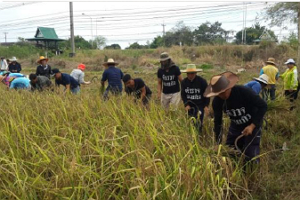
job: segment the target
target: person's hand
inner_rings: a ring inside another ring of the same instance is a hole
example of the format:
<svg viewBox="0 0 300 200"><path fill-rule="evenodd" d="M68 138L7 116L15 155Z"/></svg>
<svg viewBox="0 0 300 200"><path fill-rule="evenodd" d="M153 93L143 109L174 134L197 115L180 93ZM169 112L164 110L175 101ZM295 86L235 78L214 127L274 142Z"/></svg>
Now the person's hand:
<svg viewBox="0 0 300 200"><path fill-rule="evenodd" d="M185 108L186 111L189 111L191 108L188 104Z"/></svg>
<svg viewBox="0 0 300 200"><path fill-rule="evenodd" d="M251 135L255 127L255 126L253 123L251 124L245 128L242 132L243 135L246 136Z"/></svg>
<svg viewBox="0 0 300 200"><path fill-rule="evenodd" d="M204 112L206 116L210 116L210 111L208 107L206 107L208 106L204 107Z"/></svg>
<svg viewBox="0 0 300 200"><path fill-rule="evenodd" d="M91 84L91 82L89 81L87 82L85 83L87 84Z"/></svg>
<svg viewBox="0 0 300 200"><path fill-rule="evenodd" d="M161 93L157 93L157 97L160 101L161 97Z"/></svg>

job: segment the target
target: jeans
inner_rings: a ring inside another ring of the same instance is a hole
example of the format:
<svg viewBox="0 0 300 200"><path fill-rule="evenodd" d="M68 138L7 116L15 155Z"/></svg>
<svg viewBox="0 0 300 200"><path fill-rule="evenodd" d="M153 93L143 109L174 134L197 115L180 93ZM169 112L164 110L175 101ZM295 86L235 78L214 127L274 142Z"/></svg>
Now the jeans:
<svg viewBox="0 0 300 200"><path fill-rule="evenodd" d="M271 100L275 100L275 94L276 88L275 84L269 85L269 88L267 88L263 89L262 96L265 101L267 101L269 97L269 95Z"/></svg>
<svg viewBox="0 0 300 200"><path fill-rule="evenodd" d="M245 159L244 161L248 162L259 155L260 151L261 128L262 127L256 127L253 131L251 135L245 136L238 140L237 145L238 149L243 153L245 154ZM238 130L232 127L232 125L231 125L227 136L226 145L227 145L237 150L236 146L235 145L235 140L241 135L243 130ZM259 163L259 157L252 161L255 163Z"/></svg>
<svg viewBox="0 0 300 200"><path fill-rule="evenodd" d="M72 88L71 91L72 94L79 94L80 90L80 86L75 87L77 88Z"/></svg>
<svg viewBox="0 0 300 200"><path fill-rule="evenodd" d="M115 88L108 86L103 94L103 98L105 101L109 99L109 92L114 95L117 96L117 95L121 95L122 93L122 91L117 87L113 87Z"/></svg>
<svg viewBox="0 0 300 200"><path fill-rule="evenodd" d="M194 125L197 129L200 134L202 131L204 115L204 107L200 106L199 107L195 106L193 106L188 112L189 117L193 117L197 120L195 122L194 120Z"/></svg>

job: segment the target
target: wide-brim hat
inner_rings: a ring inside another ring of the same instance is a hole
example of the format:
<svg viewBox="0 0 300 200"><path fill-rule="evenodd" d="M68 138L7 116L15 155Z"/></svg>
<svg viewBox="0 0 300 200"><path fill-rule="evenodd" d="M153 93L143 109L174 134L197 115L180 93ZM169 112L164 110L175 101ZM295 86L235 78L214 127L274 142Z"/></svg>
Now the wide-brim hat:
<svg viewBox="0 0 300 200"><path fill-rule="evenodd" d="M40 65L42 60L46 60L48 62L49 59L43 56L40 56L39 60L37 60L37 64L38 62Z"/></svg>
<svg viewBox="0 0 300 200"><path fill-rule="evenodd" d="M269 60L266 61L266 63L276 65L275 60L275 59L271 57L267 59Z"/></svg>
<svg viewBox="0 0 300 200"><path fill-rule="evenodd" d="M264 84L268 85L269 78L268 75L264 74L263 74L257 78L254 77L253 79L258 81Z"/></svg>
<svg viewBox="0 0 300 200"><path fill-rule="evenodd" d="M194 64L187 64L186 69L185 70L181 70L182 73L192 73L201 72L204 70L200 69L197 69L196 65Z"/></svg>
<svg viewBox="0 0 300 200"><path fill-rule="evenodd" d="M15 57L11 57L13 58L9 59L11 62L16 61L17 61L17 58Z"/></svg>
<svg viewBox="0 0 300 200"><path fill-rule="evenodd" d="M120 63L115 62L114 59L110 58L107 60L108 61L103 63L104 66L108 66L110 64L118 65Z"/></svg>
<svg viewBox="0 0 300 200"><path fill-rule="evenodd" d="M171 59L171 58L167 52L163 52L162 54L161 52L160 58L160 62L165 61Z"/></svg>
<svg viewBox="0 0 300 200"><path fill-rule="evenodd" d="M295 64L295 61L293 59L289 59L284 63L287 64Z"/></svg>
<svg viewBox="0 0 300 200"><path fill-rule="evenodd" d="M233 87L239 80L238 76L232 72L229 71L212 77L209 84L206 89L204 93L204 96L207 97L212 97L217 96L220 94Z"/></svg>

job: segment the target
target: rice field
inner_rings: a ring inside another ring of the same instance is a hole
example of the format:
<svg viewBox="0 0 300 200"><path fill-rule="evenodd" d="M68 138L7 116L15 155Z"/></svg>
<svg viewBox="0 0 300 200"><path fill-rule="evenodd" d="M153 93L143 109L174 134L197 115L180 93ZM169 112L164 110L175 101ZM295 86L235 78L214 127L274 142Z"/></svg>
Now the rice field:
<svg viewBox="0 0 300 200"><path fill-rule="evenodd" d="M209 199L213 200L250 199L276 199L297 200L300 195L300 160L299 107L290 113L288 103L282 96L270 104L266 118L268 123L263 132L261 147L261 165L253 174L243 174L240 160L233 160L228 155L229 148L223 146L215 147L213 131L213 119L206 117L203 134L199 136L185 112L183 106L177 111L167 112L162 109L156 97L156 79L155 70L136 74L131 70L124 70L133 76L143 78L153 92L150 109L146 109L134 103L133 99L124 95L104 102L101 97L99 79L94 81L91 86L83 86L79 96L50 93L32 93L24 91L6 91L3 84L0 88L0 116L0 199L137 199ZM240 74L240 84L245 83L256 75L253 71ZM100 77L102 73L86 72L86 81L95 76ZM207 70L203 75L207 80L218 71ZM285 141L289 150L282 152L282 146ZM229 124L228 118L224 123L225 131ZM278 94L282 93L282 86L278 87Z"/></svg>

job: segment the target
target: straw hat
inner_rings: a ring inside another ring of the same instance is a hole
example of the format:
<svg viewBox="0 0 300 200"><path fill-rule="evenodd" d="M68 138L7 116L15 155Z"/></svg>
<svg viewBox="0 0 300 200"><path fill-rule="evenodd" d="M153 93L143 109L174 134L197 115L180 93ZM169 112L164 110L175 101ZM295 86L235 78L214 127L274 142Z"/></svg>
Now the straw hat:
<svg viewBox="0 0 300 200"><path fill-rule="evenodd" d="M171 58L167 52L163 52L162 54L161 52L160 59L161 63L163 61L167 61L165 60L171 59Z"/></svg>
<svg viewBox="0 0 300 200"><path fill-rule="evenodd" d="M226 72L219 75L213 76L211 79L209 84L204 93L204 96L207 97L211 97L216 96L220 94L233 87L239 80L239 79L237 75L231 72Z"/></svg>
<svg viewBox="0 0 300 200"><path fill-rule="evenodd" d="M182 73L192 73L201 72L204 70L200 69L197 69L196 65L194 64L187 64L186 69L187 70L181 70Z"/></svg>
<svg viewBox="0 0 300 200"><path fill-rule="evenodd" d="M40 65L42 60L46 60L48 62L49 59L44 57L45 56L40 56L39 60L37 60L37 64L38 62Z"/></svg>
<svg viewBox="0 0 300 200"><path fill-rule="evenodd" d="M285 64L295 64L295 61L292 59L288 59L286 63L285 61Z"/></svg>
<svg viewBox="0 0 300 200"><path fill-rule="evenodd" d="M11 57L13 58L9 59L11 62L17 61L17 58L15 57Z"/></svg>
<svg viewBox="0 0 300 200"><path fill-rule="evenodd" d="M118 65L120 63L115 62L114 59L110 58L109 57L108 61L103 64L104 66L108 66L110 64Z"/></svg>
<svg viewBox="0 0 300 200"><path fill-rule="evenodd" d="M276 65L275 60L275 59L271 57L267 59L269 60L266 61L266 63Z"/></svg>
<svg viewBox="0 0 300 200"><path fill-rule="evenodd" d="M264 74L263 73L260 77L259 75L259 78L253 78L253 79L258 81L267 85L268 83L269 78L268 75Z"/></svg>

